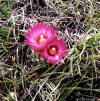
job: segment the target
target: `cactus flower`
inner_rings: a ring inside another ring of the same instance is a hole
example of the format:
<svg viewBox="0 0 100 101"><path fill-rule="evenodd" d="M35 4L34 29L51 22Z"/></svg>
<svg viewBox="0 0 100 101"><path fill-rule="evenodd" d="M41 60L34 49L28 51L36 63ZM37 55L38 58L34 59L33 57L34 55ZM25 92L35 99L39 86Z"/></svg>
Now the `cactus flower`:
<svg viewBox="0 0 100 101"><path fill-rule="evenodd" d="M60 61L60 63L64 63L63 57L66 56L68 56L68 51L65 44L63 39L58 40L56 37L54 40L50 41L46 44L46 48L45 46L42 51L40 53L44 59L49 60L47 61L54 64L58 64Z"/></svg>
<svg viewBox="0 0 100 101"><path fill-rule="evenodd" d="M51 26L47 26L47 25L43 23L40 23L35 26L34 24L32 27L31 27L27 34L26 41L27 44L32 47L33 50L37 52L38 51L42 50L45 46L47 42L52 40L56 37L56 33L57 34L55 29Z"/></svg>

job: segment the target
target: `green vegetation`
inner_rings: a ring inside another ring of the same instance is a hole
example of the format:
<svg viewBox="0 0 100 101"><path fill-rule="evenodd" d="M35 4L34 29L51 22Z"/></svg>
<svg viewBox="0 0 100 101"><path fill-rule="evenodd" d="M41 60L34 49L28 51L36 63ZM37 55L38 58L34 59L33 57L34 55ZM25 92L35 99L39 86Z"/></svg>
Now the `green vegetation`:
<svg viewBox="0 0 100 101"><path fill-rule="evenodd" d="M87 99L91 100L96 100L100 98L100 82L99 84L100 78L100 8L99 6L100 2L97 0L43 0L29 0L0 0L0 101L39 101L70 101L74 101L82 99L87 100ZM25 39L26 33L30 26L39 22L43 22L49 25L51 24L57 31L62 39L64 38L70 54L70 56L64 58L65 64L54 65L49 63L41 57L38 53L34 53L30 47L28 47L24 41Z"/></svg>

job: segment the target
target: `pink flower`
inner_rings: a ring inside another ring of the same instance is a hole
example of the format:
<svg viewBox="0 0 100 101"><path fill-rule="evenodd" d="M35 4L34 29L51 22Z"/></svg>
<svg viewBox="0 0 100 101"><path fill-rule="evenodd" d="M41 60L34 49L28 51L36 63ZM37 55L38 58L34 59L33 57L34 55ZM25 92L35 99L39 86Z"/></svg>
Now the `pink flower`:
<svg viewBox="0 0 100 101"><path fill-rule="evenodd" d="M49 60L47 61L54 64L58 64L59 62L64 63L63 57L66 56L68 56L68 51L66 47L63 39L58 40L56 37L54 40L48 42L46 46L40 53L43 57L43 58Z"/></svg>
<svg viewBox="0 0 100 101"><path fill-rule="evenodd" d="M57 34L55 29L51 26L48 26L42 23L38 23L40 24L37 24L37 26L33 25L33 27L30 27L32 28L28 31L26 39L26 43L30 46L31 46L34 51L39 51L44 48L46 43L51 40L52 40L56 37L56 33Z"/></svg>

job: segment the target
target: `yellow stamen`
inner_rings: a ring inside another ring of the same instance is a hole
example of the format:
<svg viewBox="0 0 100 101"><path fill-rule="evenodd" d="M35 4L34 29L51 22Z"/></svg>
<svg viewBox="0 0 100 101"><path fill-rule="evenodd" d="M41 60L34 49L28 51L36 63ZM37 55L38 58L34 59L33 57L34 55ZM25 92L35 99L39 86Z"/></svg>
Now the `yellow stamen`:
<svg viewBox="0 0 100 101"><path fill-rule="evenodd" d="M47 41L46 40L45 36L43 35L41 35L40 38L40 43L43 42Z"/></svg>
<svg viewBox="0 0 100 101"><path fill-rule="evenodd" d="M36 41L40 44L43 43L47 41L47 37L43 35L40 35L39 39Z"/></svg>

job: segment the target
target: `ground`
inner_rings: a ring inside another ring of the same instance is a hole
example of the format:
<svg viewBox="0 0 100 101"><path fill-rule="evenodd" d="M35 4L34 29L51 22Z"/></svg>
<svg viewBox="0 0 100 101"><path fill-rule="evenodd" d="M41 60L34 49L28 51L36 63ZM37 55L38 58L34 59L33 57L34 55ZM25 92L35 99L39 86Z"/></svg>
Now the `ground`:
<svg viewBox="0 0 100 101"><path fill-rule="evenodd" d="M0 101L100 101L100 44L100 0L0 0ZM64 64L60 64L58 65L49 63L48 61L42 58L40 54L33 51L32 48L27 45L25 41L26 34L32 25L40 22L42 22L55 28L59 36L64 39L65 42L70 55L64 58Z"/></svg>

